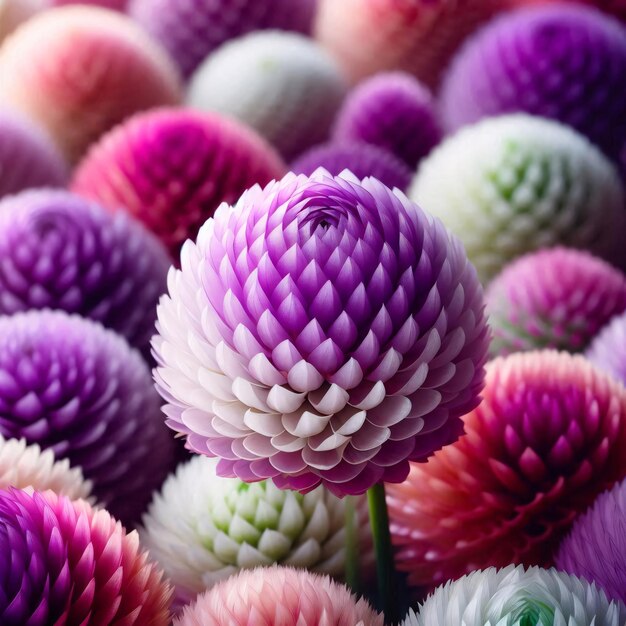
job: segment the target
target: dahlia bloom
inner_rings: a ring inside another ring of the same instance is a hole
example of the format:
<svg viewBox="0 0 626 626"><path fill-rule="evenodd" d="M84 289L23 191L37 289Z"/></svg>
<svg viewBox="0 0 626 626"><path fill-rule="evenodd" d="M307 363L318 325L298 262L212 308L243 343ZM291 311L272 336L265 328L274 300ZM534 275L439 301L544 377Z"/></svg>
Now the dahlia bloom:
<svg viewBox="0 0 626 626"><path fill-rule="evenodd" d="M383 616L375 613L364 598L359 600L352 596L347 588L334 582L329 578L290 568L272 567L245 571L219 584L199 598L195 604L188 606L174 622L174 626L249 626L254 625L277 626L383 626Z"/></svg>
<svg viewBox="0 0 626 626"><path fill-rule="evenodd" d="M514 564L552 566L554 552L576 515L585 510L598 494L626 476L626 388L594 367L584 357L549 351L516 354L495 360L488 366L487 383L482 404L464 417L465 435L455 443L437 453L425 464L413 464L408 479L402 485L390 485L388 491L392 536L397 549L397 567L408 573L411 584L432 586L480 568Z"/></svg>
<svg viewBox="0 0 626 626"><path fill-rule="evenodd" d="M0 48L0 74L2 78L0 102L20 110L43 126L52 137L70 162L75 163L91 143L103 133L136 112L153 107L178 104L181 97L180 78L172 62L160 47L127 17L102 8L83 6L67 6L44 11L29 20Z"/></svg>
<svg viewBox="0 0 626 626"><path fill-rule="evenodd" d="M75 192L97 201L112 210L128 211L158 236L174 256L178 256L181 244L188 238L195 238L200 227L222 202L234 203L245 190L257 183L265 184L284 175L286 167L276 152L258 135L238 122L216 114L194 112L182 109L164 109L140 114L114 129L93 146L75 172L72 187Z"/></svg>
<svg viewBox="0 0 626 626"><path fill-rule="evenodd" d="M11 489L0 493L0 558L4 566L0 575L0 622L5 625L48 626L52 624L107 626L166 626L170 623L168 610L171 592L162 575L140 550L137 533L129 533L104 510L95 511L83 500L73 501L49 491L44 493Z"/></svg>
<svg viewBox="0 0 626 626"><path fill-rule="evenodd" d="M334 178L321 169L310 178L289 174L281 181L247 191L233 208L223 204L201 230L196 243L187 242L182 250L181 270L170 270L169 294L160 304L154 350L159 365L154 376L167 405L168 426L187 435L187 446L195 452L220 458L216 473L250 482L270 478L280 487L308 491L322 483L337 495L362 493L381 480L399 482L407 476L409 459L423 460L436 449L458 438L462 427L459 417L476 405L483 382L488 333L483 312L482 290L460 244L445 228L398 192L393 192L373 178L360 181L347 174Z"/></svg>
<svg viewBox="0 0 626 626"><path fill-rule="evenodd" d="M160 493L156 494L143 521L144 529L141 533L141 541L175 586L178 598L190 599L240 570L277 563L342 578L345 572L347 503L331 494L321 486L306 495L280 490L270 482L260 482L249 485L237 479L221 478L215 474L216 460L201 456L195 456L166 481ZM374 557L365 498L359 498L355 505L353 524L358 531L359 565L363 579L370 577L374 563Z"/></svg>
<svg viewBox="0 0 626 626"><path fill-rule="evenodd" d="M421 606L417 615L411 614L402 626L522 626L526 625L549 626L621 626L626 618L626 607L618 602L610 602L595 585L552 569L548 570L533 567L526 570L522 567L510 566L500 570L492 568L472 573L437 589Z"/></svg>
<svg viewBox="0 0 626 626"><path fill-rule="evenodd" d="M598 11L575 3L560 3L553 6L528 8L505 14L485 27L461 50L449 69L441 92L441 107L444 123L448 129L454 129L486 117L519 111L556 120L573 127L612 158L616 158L626 139L626 27Z"/></svg>
<svg viewBox="0 0 626 626"><path fill-rule="evenodd" d="M0 318L0 434L7 438L24 438L29 443L37 443L44 449L51 449L57 458L68 458L72 467L81 467L85 477L93 482L93 494L114 515L124 522L133 521L144 510L153 490L159 486L168 472L173 443L159 416L160 404L147 367L138 352L131 350L123 339L93 322L60 312L34 311Z"/></svg>
<svg viewBox="0 0 626 626"><path fill-rule="evenodd" d="M165 290L170 261L166 251L154 237L128 216L121 213L113 215L100 206L67 192L42 190L27 192L4 199L0 205L0 314L10 315L22 311L47 308L62 310L95 320L125 337L130 344L148 355L150 339L153 333L158 299Z"/></svg>
<svg viewBox="0 0 626 626"><path fill-rule="evenodd" d="M363 141L387 149L401 159L413 170L440 140L442 135L432 95L419 81L410 75L400 72L393 72L375 76L356 87L347 97L336 119L333 136L340 141Z"/></svg>
<svg viewBox="0 0 626 626"><path fill-rule="evenodd" d="M616 169L601 152L574 131L556 122L519 114L488 119L461 130L447 139L423 161L409 193L410 197L441 219L462 241L483 282L488 282L509 262L525 253L556 245L586 249L609 261L623 256L624 192Z"/></svg>
<svg viewBox="0 0 626 626"><path fill-rule="evenodd" d="M492 355L503 356L512 352L544 348L552 348L575 352L583 350L610 319L626 310L626 276L607 263L585 252L561 248L554 248L525 255L507 266L490 284L486 292L486 308L494 337L490 348Z"/></svg>
<svg viewBox="0 0 626 626"><path fill-rule="evenodd" d="M193 75L188 92L188 102L193 108L215 111L232 116L251 127L264 137L289 160L328 138L333 121L346 93L347 88L340 70L326 52L305 36L281 31L262 31L249 34L227 43L209 56Z"/></svg>

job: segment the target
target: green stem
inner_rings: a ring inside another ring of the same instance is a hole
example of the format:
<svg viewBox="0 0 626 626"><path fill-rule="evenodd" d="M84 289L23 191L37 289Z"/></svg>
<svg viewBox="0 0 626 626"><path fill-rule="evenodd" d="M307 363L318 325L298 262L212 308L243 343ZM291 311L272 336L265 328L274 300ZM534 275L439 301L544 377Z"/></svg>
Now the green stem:
<svg viewBox="0 0 626 626"><path fill-rule="evenodd" d="M385 616L385 622L389 624L396 624L399 620L399 607L395 597L395 587L394 583L395 573L388 514L386 502L384 484L380 483L370 488L367 495L369 508L370 522L374 543L376 557L379 601Z"/></svg>
<svg viewBox="0 0 626 626"><path fill-rule="evenodd" d="M351 496L347 496L345 502L345 518L346 540L345 551L346 549L345 574L345 581L349 588L357 595L359 591L359 565L358 542L358 536L356 520L355 498Z"/></svg>

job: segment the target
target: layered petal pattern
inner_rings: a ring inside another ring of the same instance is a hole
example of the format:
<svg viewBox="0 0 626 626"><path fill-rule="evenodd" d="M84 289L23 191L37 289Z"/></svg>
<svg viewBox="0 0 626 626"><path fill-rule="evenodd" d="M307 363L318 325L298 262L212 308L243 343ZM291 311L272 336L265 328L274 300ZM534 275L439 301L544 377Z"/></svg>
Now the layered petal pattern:
<svg viewBox="0 0 626 626"><path fill-rule="evenodd" d="M465 436L437 453L426 464L413 464L408 479L402 485L388 485L392 537L397 549L397 567L409 574L409 581L415 585L433 586L480 568L516 564L549 566L553 564L554 552L576 516L587 508L596 496L626 476L626 389L614 379L598 370L582 357L550 351L521 353L493 361L489 364L483 403L464 418Z"/></svg>
<svg viewBox="0 0 626 626"><path fill-rule="evenodd" d="M104 510L94 511L84 500L73 501L49 491L44 493L12 489L0 492L0 561L3 565L0 571L0 622L5 625L47 626L51 625L128 626L168 626L171 591L159 572L140 549L136 532L126 534L122 526Z"/></svg>
<svg viewBox="0 0 626 626"><path fill-rule="evenodd" d="M600 369L607 372L626 385L626 314L622 314L614 318L598 335L591 344L586 352L586 358Z"/></svg>
<svg viewBox="0 0 626 626"><path fill-rule="evenodd" d="M197 242L183 246L180 271L170 271L168 296L159 305L158 335L153 343L159 366L155 373L159 390L168 403L165 409L170 427L187 435L187 447L199 453L220 458L217 473L250 481L272 478L279 487L307 491L323 483L337 495L360 494L379 481L402 481L408 472L408 459L423 460L436 449L456 439L463 428L459 417L478 404L488 340L481 288L458 240L399 192L393 192L373 178L360 181L348 175L333 178L322 170L311 177L288 175L281 181L247 191L234 208L223 204L201 230Z"/></svg>

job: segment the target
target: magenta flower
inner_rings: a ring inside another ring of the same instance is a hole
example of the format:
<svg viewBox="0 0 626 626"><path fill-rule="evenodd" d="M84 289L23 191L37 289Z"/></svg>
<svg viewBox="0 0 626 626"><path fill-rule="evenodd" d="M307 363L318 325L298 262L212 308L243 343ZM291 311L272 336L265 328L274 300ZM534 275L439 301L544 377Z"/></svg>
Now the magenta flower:
<svg viewBox="0 0 626 626"><path fill-rule="evenodd" d="M421 460L458 437L462 429L459 417L476 405L483 382L488 333L483 312L482 289L460 243L444 227L401 194L390 190L375 179L335 178L320 170L310 178L291 174L263 189L254 186L233 208L223 204L201 230L196 243L187 242L183 248L180 271L171 270L170 293L159 306L159 334L153 343L159 366L156 372L157 386L168 404L165 409L170 427L187 435L187 446L196 452L220 458L217 473L250 482L271 477L278 486L307 492L322 482L337 495L360 494L379 481L403 481L409 469L408 460Z"/></svg>

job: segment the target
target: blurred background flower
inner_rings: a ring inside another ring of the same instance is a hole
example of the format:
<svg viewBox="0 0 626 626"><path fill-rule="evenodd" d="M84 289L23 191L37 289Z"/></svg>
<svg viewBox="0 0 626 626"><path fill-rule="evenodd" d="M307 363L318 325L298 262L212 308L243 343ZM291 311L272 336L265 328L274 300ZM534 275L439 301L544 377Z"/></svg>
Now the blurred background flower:
<svg viewBox="0 0 626 626"><path fill-rule="evenodd" d="M607 326L605 326L591 344L586 352L586 357L595 365L599 368L607 372L626 385L626 314L615 317Z"/></svg>

